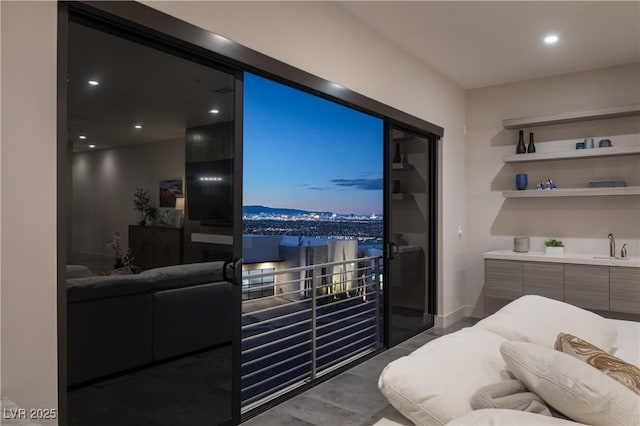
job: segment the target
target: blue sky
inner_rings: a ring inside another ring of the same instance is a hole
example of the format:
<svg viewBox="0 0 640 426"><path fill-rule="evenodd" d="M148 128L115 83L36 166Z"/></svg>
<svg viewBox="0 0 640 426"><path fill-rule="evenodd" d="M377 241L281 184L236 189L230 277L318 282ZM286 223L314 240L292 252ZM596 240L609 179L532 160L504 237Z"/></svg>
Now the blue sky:
<svg viewBox="0 0 640 426"><path fill-rule="evenodd" d="M318 211L331 211L343 214L353 213L360 214L382 213L383 207L382 183L383 177L383 121L379 119L309 94L245 72L244 91L244 119L243 204L304 209Z"/></svg>

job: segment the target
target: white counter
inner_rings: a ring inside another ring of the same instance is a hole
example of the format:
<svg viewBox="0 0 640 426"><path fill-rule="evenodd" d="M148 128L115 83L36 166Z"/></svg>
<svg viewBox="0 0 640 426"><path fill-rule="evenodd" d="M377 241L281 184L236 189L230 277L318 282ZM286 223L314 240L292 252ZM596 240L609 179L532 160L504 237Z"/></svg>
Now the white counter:
<svg viewBox="0 0 640 426"><path fill-rule="evenodd" d="M539 262L562 263L583 264L590 265L613 266L631 267L640 268L640 257L630 257L627 259L614 259L599 255L579 253L566 253L562 255L553 255L542 252L534 252L522 253L511 250L495 250L484 253L484 259L512 260L517 261L534 261Z"/></svg>

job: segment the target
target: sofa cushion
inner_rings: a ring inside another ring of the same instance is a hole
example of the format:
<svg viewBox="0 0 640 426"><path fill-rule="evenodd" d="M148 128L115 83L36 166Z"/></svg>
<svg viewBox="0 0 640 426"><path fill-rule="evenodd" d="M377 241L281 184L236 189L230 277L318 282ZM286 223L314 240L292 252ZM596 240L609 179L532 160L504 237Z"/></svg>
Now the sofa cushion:
<svg viewBox="0 0 640 426"><path fill-rule="evenodd" d="M67 306L67 365L68 370L67 381L69 386L144 365L152 362L152 300L150 294L136 294L127 296L106 298L83 303L72 303Z"/></svg>
<svg viewBox="0 0 640 426"><path fill-rule="evenodd" d="M386 366L379 379L379 388L393 406L401 413L417 425L444 424L455 418L471 411L470 399L477 389L487 385L512 378L508 373L499 351L500 344L506 339L493 333L477 328L466 328L454 333L438 338L421 347L408 356L397 359Z"/></svg>
<svg viewBox="0 0 640 426"><path fill-rule="evenodd" d="M478 322L474 327L484 329L503 336L506 340L529 342L552 348L559 333L564 332L576 335L611 353L615 346L617 338L617 328L608 320L593 313L566 303L534 295L529 295L521 297L505 306L494 314Z"/></svg>
<svg viewBox="0 0 640 426"><path fill-rule="evenodd" d="M153 306L153 359L156 361L213 346L231 342L232 336L232 313L231 284L224 282L215 283L154 292L152 296Z"/></svg>
<svg viewBox="0 0 640 426"><path fill-rule="evenodd" d="M217 261L215 262L210 262L176 265L151 269L143 272L139 275L150 278L153 282L153 290L164 290L174 288L178 288L223 281L222 270L224 262Z"/></svg>
<svg viewBox="0 0 640 426"><path fill-rule="evenodd" d="M506 341L501 344L500 351L510 371L531 391L537 394L558 411L576 421L596 426L623 425L640 425L640 398L633 392L605 374L582 361L565 353L530 343Z"/></svg>
<svg viewBox="0 0 640 426"><path fill-rule="evenodd" d="M114 275L112 276L96 276L72 279L67 280L67 302L79 302L89 300L128 295L142 293L151 290L153 283L152 278L139 275Z"/></svg>
<svg viewBox="0 0 640 426"><path fill-rule="evenodd" d="M93 274L87 266L81 265L66 265L66 278L69 279L89 277L93 276Z"/></svg>
<svg viewBox="0 0 640 426"><path fill-rule="evenodd" d="M446 425L458 425L462 426L477 425L514 426L512 425L527 426L536 426L559 425L574 426L583 425L582 423L578 423L568 420L546 416L539 414L521 411L506 409L483 409L474 411L452 420Z"/></svg>

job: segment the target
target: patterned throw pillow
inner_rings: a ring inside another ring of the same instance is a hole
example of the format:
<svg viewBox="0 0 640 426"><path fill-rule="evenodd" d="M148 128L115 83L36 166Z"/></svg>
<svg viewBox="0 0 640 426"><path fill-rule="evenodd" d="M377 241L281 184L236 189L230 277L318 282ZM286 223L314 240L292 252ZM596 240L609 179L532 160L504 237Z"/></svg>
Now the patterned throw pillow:
<svg viewBox="0 0 640 426"><path fill-rule="evenodd" d="M640 369L632 364L628 363L573 335L565 333L560 333L557 338L554 348L559 351L563 352L584 361L590 365L596 368L622 384L640 396Z"/></svg>

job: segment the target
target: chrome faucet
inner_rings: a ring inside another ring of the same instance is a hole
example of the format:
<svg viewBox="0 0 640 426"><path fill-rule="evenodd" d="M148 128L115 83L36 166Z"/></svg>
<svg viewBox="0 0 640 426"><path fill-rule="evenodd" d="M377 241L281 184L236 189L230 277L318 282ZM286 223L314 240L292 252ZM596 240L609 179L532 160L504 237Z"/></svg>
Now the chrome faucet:
<svg viewBox="0 0 640 426"><path fill-rule="evenodd" d="M610 257L614 257L616 256L615 249L615 239L612 233L610 233L608 234L608 238L610 241Z"/></svg>

